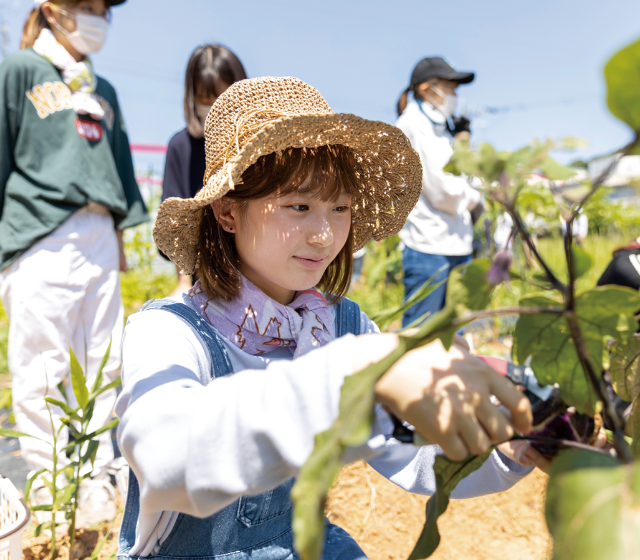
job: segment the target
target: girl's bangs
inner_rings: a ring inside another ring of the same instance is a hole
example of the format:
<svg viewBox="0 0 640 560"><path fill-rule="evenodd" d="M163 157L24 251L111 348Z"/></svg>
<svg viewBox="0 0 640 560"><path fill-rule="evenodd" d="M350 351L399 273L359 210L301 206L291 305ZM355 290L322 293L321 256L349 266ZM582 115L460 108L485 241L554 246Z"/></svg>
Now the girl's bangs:
<svg viewBox="0 0 640 560"><path fill-rule="evenodd" d="M315 148L290 148L281 153L276 155L275 167L283 166L287 176L283 178L277 191L279 196L285 196L295 192L304 193L313 193L314 197L324 201L336 201L341 195L346 194L352 197L357 191L357 167L355 158L350 149L340 145L332 146L328 145Z"/></svg>
<svg viewBox="0 0 640 560"><path fill-rule="evenodd" d="M222 94L224 90L221 86L222 81L218 73L209 65L205 65L201 63L198 71L194 73L193 81L194 93L195 96L208 97L213 94L217 97Z"/></svg>

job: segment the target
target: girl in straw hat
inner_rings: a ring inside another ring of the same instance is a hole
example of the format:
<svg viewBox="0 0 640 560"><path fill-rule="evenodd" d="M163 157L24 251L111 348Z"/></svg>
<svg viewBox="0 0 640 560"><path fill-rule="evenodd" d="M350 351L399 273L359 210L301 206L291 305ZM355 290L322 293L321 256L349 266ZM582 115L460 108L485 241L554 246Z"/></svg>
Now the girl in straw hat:
<svg viewBox="0 0 640 560"><path fill-rule="evenodd" d="M293 558L290 491L294 478L312 450L315 436L331 426L337 415L341 386L346 376L389 354L397 345L398 335L381 333L356 304L342 297L349 285L353 252L369 241L397 233L422 189L420 161L399 128L349 115L333 113L317 90L294 78L258 78L234 83L214 104L205 122L207 167L203 187L193 199L167 199L160 208L154 232L158 247L187 274L197 272L199 281L181 300L150 301L128 321L123 342L123 391L117 403L120 448L131 465L128 495L119 544L119 557L212 558L221 555L256 559ZM515 428L528 432L531 420L529 403L505 380L457 345L447 352L439 341L408 354L376 384L376 399L455 459L485 451L492 443L507 440L514 431L506 416L490 403L489 394L495 394L511 412ZM393 439L391 418L378 406L376 426L367 445L349 451L349 460L365 458L386 477L412 492L432 493L435 485L432 465L439 447L405 445ZM495 451L487 463L458 486L457 497L505 490L531 469ZM324 558L366 558L354 540L341 529L328 522Z"/></svg>

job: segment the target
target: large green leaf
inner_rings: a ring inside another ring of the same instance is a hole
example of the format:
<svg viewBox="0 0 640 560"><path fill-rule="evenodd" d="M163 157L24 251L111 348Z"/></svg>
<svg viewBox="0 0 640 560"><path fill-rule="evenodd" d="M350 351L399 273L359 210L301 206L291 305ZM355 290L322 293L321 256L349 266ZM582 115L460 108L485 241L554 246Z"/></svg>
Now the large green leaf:
<svg viewBox="0 0 640 560"><path fill-rule="evenodd" d="M24 493L24 497L25 501L28 500L32 485L36 478L48 470L46 469L41 469L32 474L27 480L25 484Z"/></svg>
<svg viewBox="0 0 640 560"><path fill-rule="evenodd" d="M58 507L68 504L71 500L75 493L77 488L77 483L71 483L61 489L58 489L55 500L54 505Z"/></svg>
<svg viewBox="0 0 640 560"><path fill-rule="evenodd" d="M72 386L78 404L80 408L84 409L88 399L88 390L86 386L86 379L81 366L76 357L72 349L70 347L70 365Z"/></svg>
<svg viewBox="0 0 640 560"><path fill-rule="evenodd" d="M426 523L408 560L421 560L429 557L434 553L440 542L440 536L437 524L437 520L447 509L451 493L461 480L482 466L492 452L488 452L480 456L471 456L460 462L454 462L442 456L438 456L435 461L434 470L436 481L436 493L428 499L426 506Z"/></svg>
<svg viewBox="0 0 640 560"><path fill-rule="evenodd" d="M457 175L465 174L468 175L478 175L478 165L480 158L478 152L471 150L468 142L458 141L454 143L454 152L450 160L444 168L445 171Z"/></svg>
<svg viewBox="0 0 640 560"><path fill-rule="evenodd" d="M541 172L549 179L553 181L559 181L566 180L574 176L577 173L572 168L564 166L555 160L549 157L542 161L538 166Z"/></svg>
<svg viewBox="0 0 640 560"><path fill-rule="evenodd" d="M45 397L45 401L52 405L57 406L62 409L62 410L69 418L73 420L77 420L78 418L77 412L65 403L56 399L49 397Z"/></svg>
<svg viewBox="0 0 640 560"><path fill-rule="evenodd" d="M604 71L607 87L607 103L610 110L615 116L627 124L635 131L640 131L640 41L637 41L616 53L605 66Z"/></svg>
<svg viewBox="0 0 640 560"><path fill-rule="evenodd" d="M640 338L634 336L626 340L623 340L615 344L611 350L610 363L610 371L611 379L615 392L623 399L627 401L635 401L640 395Z"/></svg>
<svg viewBox="0 0 640 560"><path fill-rule="evenodd" d="M640 470L636 464L623 466L616 458L581 450L568 450L560 452L552 466L547 491L545 513L548 527L554 541L553 560L640 560Z"/></svg>
<svg viewBox="0 0 640 560"><path fill-rule="evenodd" d="M640 460L640 405L638 405L639 400L636 400L634 404L629 418L625 427L628 432L632 434L632 440L630 446L631 451L637 462Z"/></svg>
<svg viewBox="0 0 640 560"><path fill-rule="evenodd" d="M21 432L9 429L0 428L0 436L7 438L8 438L31 437L36 439L40 439L34 436Z"/></svg>
<svg viewBox="0 0 640 560"><path fill-rule="evenodd" d="M103 357L95 378L94 383L90 392L94 393L101 387L103 380L103 370L108 360L110 354L112 342L112 337L109 341L108 347Z"/></svg>
<svg viewBox="0 0 640 560"><path fill-rule="evenodd" d="M585 250L580 247L576 245L571 245L572 255L572 260L574 275L576 279L581 277L588 272L592 265L593 260L589 254Z"/></svg>
<svg viewBox="0 0 640 560"><path fill-rule="evenodd" d="M71 442L71 443L62 449L62 451L66 451L73 448L78 445L90 440L103 433L110 430L118 425L120 419L115 418L100 428L90 433L80 437Z"/></svg>
<svg viewBox="0 0 640 560"><path fill-rule="evenodd" d="M444 309L428 318L413 336L401 336L398 348L382 360L347 378L342 386L338 417L330 429L316 436L314 450L303 467L292 490L292 498L294 503L293 524L295 548L303 560L317 560L322 554L325 528L324 507L327 493L342 465L342 456L347 447L361 445L366 442L371 433L374 411L374 385L407 351L440 338L447 347L451 344L454 333L461 325L453 326L451 321L468 311L484 308L489 301L492 289L485 277L491 263L488 259L480 259L453 269L449 277L447 292L447 303Z"/></svg>
<svg viewBox="0 0 640 560"><path fill-rule="evenodd" d="M520 364L532 355L531 366L539 382L544 385L559 383L562 400L586 414L593 415L596 411L597 398L581 366L567 322L561 314L544 313L520 316L515 328L513 354ZM580 329L594 369L599 373L603 364L603 354L606 347L605 337L623 341L630 336L629 325L634 312L640 305L640 296L631 289L613 286L603 286L588 291L576 297L576 312ZM542 294L523 298L520 302L521 306L561 309L561 303Z"/></svg>

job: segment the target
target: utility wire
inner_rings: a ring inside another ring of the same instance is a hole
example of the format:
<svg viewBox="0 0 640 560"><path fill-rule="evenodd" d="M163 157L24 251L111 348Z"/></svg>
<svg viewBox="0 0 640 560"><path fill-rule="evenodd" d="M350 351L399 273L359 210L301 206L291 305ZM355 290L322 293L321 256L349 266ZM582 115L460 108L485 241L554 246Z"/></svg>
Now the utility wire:
<svg viewBox="0 0 640 560"><path fill-rule="evenodd" d="M549 100L533 103L528 103L498 106L486 106L479 109L475 109L464 111L465 116L471 117L475 117L492 114L506 113L516 111L526 111L541 108L560 105L570 105L581 102L600 98L600 94L592 94L585 96L580 96L568 98L565 97L553 100Z"/></svg>

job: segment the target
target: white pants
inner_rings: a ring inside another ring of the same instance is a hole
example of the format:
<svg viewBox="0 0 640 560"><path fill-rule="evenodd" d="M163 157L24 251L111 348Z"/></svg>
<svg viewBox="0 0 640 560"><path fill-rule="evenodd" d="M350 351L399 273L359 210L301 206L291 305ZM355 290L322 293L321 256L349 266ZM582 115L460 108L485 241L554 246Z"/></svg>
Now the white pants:
<svg viewBox="0 0 640 560"><path fill-rule="evenodd" d="M106 384L120 376L120 346L124 323L124 312L120 296L118 244L111 216L95 213L85 208L75 213L51 234L38 242L0 273L0 296L9 319L8 362L12 380L13 407L17 430L52 442L50 419L44 399L45 393L56 399L63 400L57 385L68 378L70 369L69 350L70 345L84 370L86 345L86 374L91 385L112 336L110 359L103 371ZM52 448L45 442L23 437L20 441L22 456L32 470L52 467ZM97 429L109 420L116 396L115 389L98 396L89 430ZM109 431L100 436L100 444L95 463L96 469L106 467L114 458ZM71 383L66 381L66 396L76 405ZM62 429L58 449L65 446L68 439L67 429ZM57 407L51 407L57 429L61 412ZM64 465L69 461L60 453L58 465Z"/></svg>

